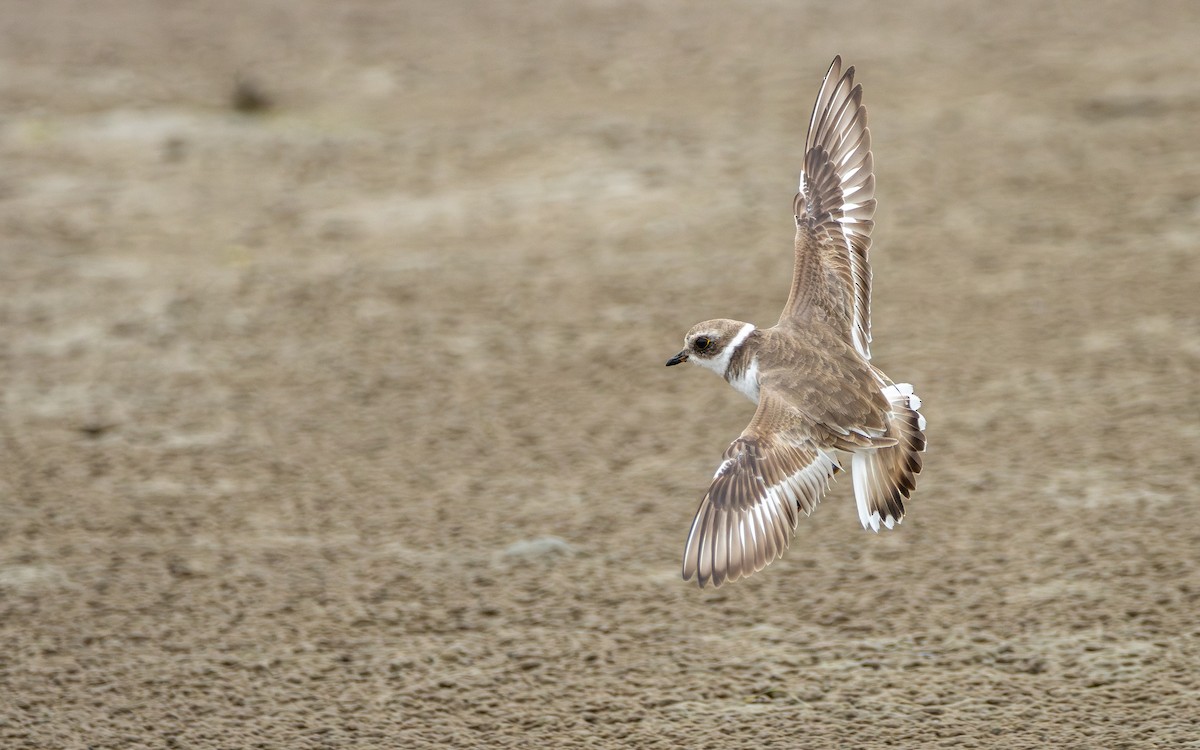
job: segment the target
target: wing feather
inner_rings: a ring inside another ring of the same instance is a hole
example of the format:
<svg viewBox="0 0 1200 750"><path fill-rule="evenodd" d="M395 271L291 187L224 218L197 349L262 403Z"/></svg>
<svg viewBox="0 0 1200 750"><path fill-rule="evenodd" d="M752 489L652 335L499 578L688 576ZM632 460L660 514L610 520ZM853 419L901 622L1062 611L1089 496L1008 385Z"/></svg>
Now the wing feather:
<svg viewBox="0 0 1200 750"><path fill-rule="evenodd" d="M862 356L870 360L871 325L870 321L871 269L868 258L876 204L870 133L860 85L854 84L854 67L843 70L840 57L834 59L818 93L806 138L803 170L794 206L797 227L793 284L779 323L797 323L816 314L836 324Z"/></svg>
<svg viewBox="0 0 1200 750"><path fill-rule="evenodd" d="M764 389L760 394L759 408L749 426L726 450L724 459L698 509L684 550L683 573L685 580L696 578L700 586L717 586L756 573L785 552L799 520L799 511L811 512L821 498L838 465L833 457L821 449L801 428L803 418L778 395Z"/></svg>

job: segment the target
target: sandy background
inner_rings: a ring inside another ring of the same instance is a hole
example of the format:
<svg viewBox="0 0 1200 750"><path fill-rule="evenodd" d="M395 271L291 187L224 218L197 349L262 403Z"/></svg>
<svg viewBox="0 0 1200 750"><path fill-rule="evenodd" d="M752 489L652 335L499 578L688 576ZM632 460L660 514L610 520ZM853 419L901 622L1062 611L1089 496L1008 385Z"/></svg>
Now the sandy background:
<svg viewBox="0 0 1200 750"><path fill-rule="evenodd" d="M1098 748L1200 747L1200 409L1196 396L1200 357L1200 5L1191 2L959 3L552 3L98 2L0 2L0 740L4 748L323 748L327 747ZM835 52L858 66L872 120L880 200L875 250L874 358L893 378L917 383L930 425L926 471L901 531L877 535L861 531L845 480L800 528L789 555L760 575L714 592L681 583L677 569L689 521L721 452L751 417L752 405L702 370L662 367L692 322L720 315L771 324L785 299L791 261L790 207L811 100Z"/></svg>

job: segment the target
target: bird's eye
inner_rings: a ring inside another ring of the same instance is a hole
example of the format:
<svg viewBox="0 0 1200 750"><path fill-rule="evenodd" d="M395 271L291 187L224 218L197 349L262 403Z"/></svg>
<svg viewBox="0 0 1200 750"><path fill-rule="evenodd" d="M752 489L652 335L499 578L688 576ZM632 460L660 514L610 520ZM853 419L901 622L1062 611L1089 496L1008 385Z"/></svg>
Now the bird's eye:
<svg viewBox="0 0 1200 750"><path fill-rule="evenodd" d="M697 351L704 351L708 349L713 345L713 341L709 337L701 336L694 341L694 346Z"/></svg>

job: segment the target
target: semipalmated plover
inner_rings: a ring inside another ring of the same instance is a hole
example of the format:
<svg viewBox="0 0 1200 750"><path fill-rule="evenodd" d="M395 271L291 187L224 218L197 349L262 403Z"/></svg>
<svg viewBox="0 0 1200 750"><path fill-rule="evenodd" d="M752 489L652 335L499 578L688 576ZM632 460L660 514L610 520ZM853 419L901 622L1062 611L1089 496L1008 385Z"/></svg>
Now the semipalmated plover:
<svg viewBox="0 0 1200 750"><path fill-rule="evenodd" d="M849 454L859 518L865 529L891 528L904 517L904 501L914 489L926 443L921 402L908 383L896 384L870 362L870 299L872 272L867 258L875 208L873 162L861 86L854 83L854 67L844 70L837 56L823 80L809 125L798 193L795 198L795 261L790 295L778 322L767 330L736 320L716 319L696 324L686 335L684 349L665 363L669 366L689 361L713 371L758 405L752 421L728 449L694 518L683 559L683 579L716 586L757 572L784 553L795 530L801 510L810 514Z"/></svg>

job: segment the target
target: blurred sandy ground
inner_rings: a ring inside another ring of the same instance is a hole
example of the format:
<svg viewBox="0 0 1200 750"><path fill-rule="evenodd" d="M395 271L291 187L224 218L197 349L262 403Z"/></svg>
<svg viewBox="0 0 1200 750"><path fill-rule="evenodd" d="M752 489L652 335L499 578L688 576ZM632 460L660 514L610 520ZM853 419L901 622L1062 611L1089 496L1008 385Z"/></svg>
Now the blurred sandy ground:
<svg viewBox="0 0 1200 750"><path fill-rule="evenodd" d="M0 364L4 387L0 460L0 736L7 747L880 747L1183 747L1200 737L1197 532L1200 160L1194 141L1200 104L1199 11L1194 3L319 3L0 2ZM771 324L787 292L793 193L805 125L820 77L836 52L858 67L871 114L878 179L874 360L924 396L932 440L921 487L902 530L878 536L861 532L844 482L799 530L789 556L758 576L712 593L684 586L676 570L688 522L722 449L750 418L751 406L711 376L662 368L693 321L722 315Z"/></svg>

